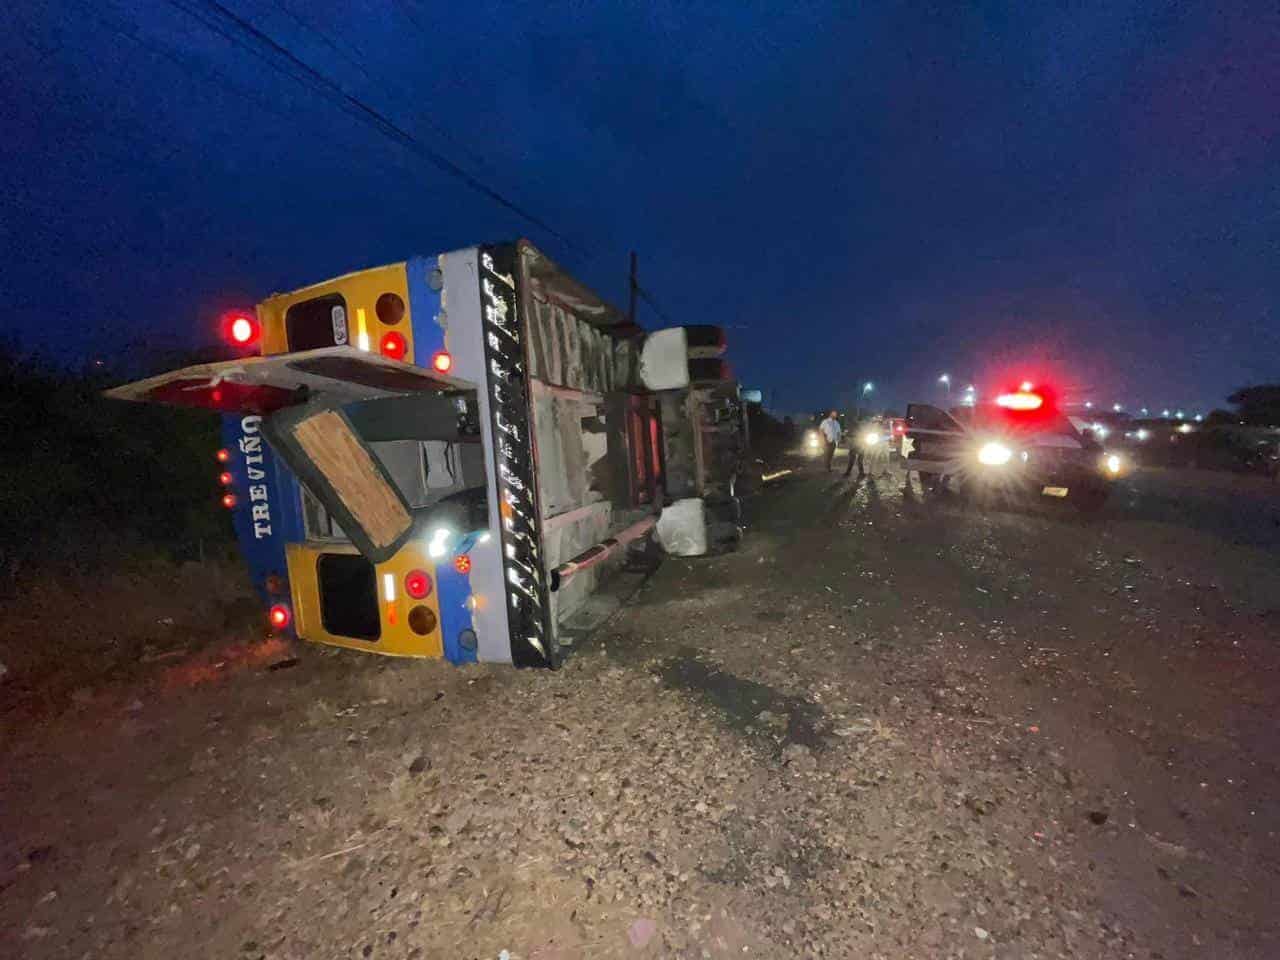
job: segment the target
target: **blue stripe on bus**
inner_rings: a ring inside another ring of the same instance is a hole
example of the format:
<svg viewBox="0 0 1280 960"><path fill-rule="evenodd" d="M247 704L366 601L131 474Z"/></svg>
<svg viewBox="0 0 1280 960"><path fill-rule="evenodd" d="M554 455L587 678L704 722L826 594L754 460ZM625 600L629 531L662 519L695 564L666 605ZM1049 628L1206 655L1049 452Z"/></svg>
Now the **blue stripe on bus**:
<svg viewBox="0 0 1280 960"><path fill-rule="evenodd" d="M277 459L264 438L260 443L261 463L253 465L263 470L263 479L250 481L242 442L247 436L243 428L244 414L228 414L222 416L222 436L230 457L223 467L233 478L228 490L237 498L231 513L232 523L251 582L265 606L290 597L285 544L302 540L303 526L300 487L290 471ZM271 595L267 589L267 577L277 575L285 586L284 595ZM269 519L255 524L252 512L254 505L267 504ZM266 487L266 500L253 501L249 490L251 485ZM292 634L292 626L285 632Z"/></svg>
<svg viewBox="0 0 1280 960"><path fill-rule="evenodd" d="M414 348L414 359L417 366L430 367L432 356L438 351L447 349L445 332L436 319L441 311L441 291L432 290L428 282L428 276L438 265L438 258L417 256L408 260L406 264L406 277L409 296L409 309Z"/></svg>
<svg viewBox="0 0 1280 960"><path fill-rule="evenodd" d="M463 648L459 640L462 630L475 630L471 613L465 602L471 594L470 575L458 573L451 558L436 567L436 578L442 635L446 660L456 664L477 662L477 653L474 647L470 650Z"/></svg>

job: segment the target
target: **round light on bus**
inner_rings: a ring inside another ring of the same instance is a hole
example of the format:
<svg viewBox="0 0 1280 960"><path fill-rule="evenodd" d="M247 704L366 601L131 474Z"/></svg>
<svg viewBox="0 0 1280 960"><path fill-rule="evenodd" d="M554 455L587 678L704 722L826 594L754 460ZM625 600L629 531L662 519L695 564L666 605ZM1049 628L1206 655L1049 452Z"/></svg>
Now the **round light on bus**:
<svg viewBox="0 0 1280 960"><path fill-rule="evenodd" d="M995 442L990 442L983 445L978 452L978 461L984 465L997 466L1006 464L1012 457L1012 451L1005 445Z"/></svg>
<svg viewBox="0 0 1280 960"><path fill-rule="evenodd" d="M407 353L407 344L404 336L397 332L389 332L382 337L380 343L380 352L385 356L394 360L403 360Z"/></svg>
<svg viewBox="0 0 1280 960"><path fill-rule="evenodd" d="M435 352L432 358L432 366L438 372L443 373L447 373L451 370L453 362L451 354L444 350Z"/></svg>
<svg viewBox="0 0 1280 960"><path fill-rule="evenodd" d="M438 621L436 614L429 608L421 604L412 608L408 617L408 623L411 630L416 634L425 636L433 632L436 628Z"/></svg>
<svg viewBox="0 0 1280 960"><path fill-rule="evenodd" d="M375 312L380 322L386 325L391 326L398 324L402 319L405 313L405 304L403 299L396 293L387 292L380 295L375 302Z"/></svg>
<svg viewBox="0 0 1280 960"><path fill-rule="evenodd" d="M225 471L219 474L219 483L225 486L229 486L233 481L233 477L231 473Z"/></svg>
<svg viewBox="0 0 1280 960"><path fill-rule="evenodd" d="M237 346L247 346L255 342L259 337L260 329L256 319L251 315L242 311L233 311L224 315L222 321L223 336L229 342Z"/></svg>
<svg viewBox="0 0 1280 960"><path fill-rule="evenodd" d="M424 570L415 569L406 574L404 584L406 593L413 599L422 599L428 596L432 589L432 579Z"/></svg>
<svg viewBox="0 0 1280 960"><path fill-rule="evenodd" d="M288 607L283 604L275 604L269 610L268 617L270 625L275 629L280 630L288 627L291 621L291 613Z"/></svg>
<svg viewBox="0 0 1280 960"><path fill-rule="evenodd" d="M468 554L461 554L454 558L454 566L456 571L461 574L466 574L470 572L472 564Z"/></svg>
<svg viewBox="0 0 1280 960"><path fill-rule="evenodd" d="M231 493L227 493L222 496L221 501L222 504L225 508L230 509L234 508L237 502L235 495Z"/></svg>
<svg viewBox="0 0 1280 960"><path fill-rule="evenodd" d="M228 462L230 458L230 452L224 448L218 450L215 455L216 459L219 463L224 463Z"/></svg>

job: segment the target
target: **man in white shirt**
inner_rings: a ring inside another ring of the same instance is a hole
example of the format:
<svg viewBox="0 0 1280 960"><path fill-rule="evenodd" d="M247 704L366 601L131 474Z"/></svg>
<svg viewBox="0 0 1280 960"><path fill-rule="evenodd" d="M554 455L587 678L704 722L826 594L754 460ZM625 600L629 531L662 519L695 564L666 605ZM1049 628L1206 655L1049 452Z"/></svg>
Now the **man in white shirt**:
<svg viewBox="0 0 1280 960"><path fill-rule="evenodd" d="M841 434L841 428L836 411L832 410L820 424L818 429L823 438L825 445L825 457L826 471L830 471L838 442Z"/></svg>

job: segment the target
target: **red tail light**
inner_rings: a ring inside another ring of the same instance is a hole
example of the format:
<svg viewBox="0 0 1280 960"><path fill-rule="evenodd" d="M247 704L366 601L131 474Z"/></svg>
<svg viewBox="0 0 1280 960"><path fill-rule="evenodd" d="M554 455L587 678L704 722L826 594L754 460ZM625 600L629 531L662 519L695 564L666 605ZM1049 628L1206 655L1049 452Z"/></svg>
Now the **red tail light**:
<svg viewBox="0 0 1280 960"><path fill-rule="evenodd" d="M249 346L258 340L261 331L257 321L252 315L242 311L234 311L224 315L222 322L223 337L230 343L237 346Z"/></svg>
<svg viewBox="0 0 1280 960"><path fill-rule="evenodd" d="M432 582L430 577L425 571L414 569L405 576L404 584L406 593L413 599L422 599L429 595L432 589Z"/></svg>
<svg viewBox="0 0 1280 960"><path fill-rule="evenodd" d="M231 493L227 493L221 498L221 502L224 507L228 509L234 508L237 502L235 495Z"/></svg>
<svg viewBox="0 0 1280 960"><path fill-rule="evenodd" d="M380 352L385 356L394 360L403 360L407 352L407 344L404 336L397 332L387 332L380 341Z"/></svg>
<svg viewBox="0 0 1280 960"><path fill-rule="evenodd" d="M216 459L219 463L226 463L230 458L230 454L228 450L224 448L217 451L215 455Z"/></svg>
<svg viewBox="0 0 1280 960"><path fill-rule="evenodd" d="M451 370L453 361L451 355L446 351L437 351L432 358L432 365L437 372L443 373L447 373Z"/></svg>
<svg viewBox="0 0 1280 960"><path fill-rule="evenodd" d="M1044 399L1040 394L1024 391L999 395L996 400L997 405L1015 411L1029 411L1038 409L1043 405Z"/></svg>
<svg viewBox="0 0 1280 960"><path fill-rule="evenodd" d="M288 627L291 621L291 613L288 607L283 604L275 604L269 610L268 617L270 625L275 629L279 630Z"/></svg>
<svg viewBox="0 0 1280 960"><path fill-rule="evenodd" d="M472 564L468 554L461 554L454 558L455 569L458 573L463 574L469 573Z"/></svg>
<svg viewBox="0 0 1280 960"><path fill-rule="evenodd" d="M223 471L225 472L219 473L219 483L225 486L229 486L233 481L232 473Z"/></svg>

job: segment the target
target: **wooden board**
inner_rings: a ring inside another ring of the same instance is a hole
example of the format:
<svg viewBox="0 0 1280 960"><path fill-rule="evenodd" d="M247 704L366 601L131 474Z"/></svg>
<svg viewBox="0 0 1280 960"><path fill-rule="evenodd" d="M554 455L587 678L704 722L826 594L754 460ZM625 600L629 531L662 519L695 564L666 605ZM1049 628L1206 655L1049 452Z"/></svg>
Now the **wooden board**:
<svg viewBox="0 0 1280 960"><path fill-rule="evenodd" d="M344 505L364 529L374 545L379 548L390 546L408 529L412 520L395 491L386 481L367 451L338 412L327 411L312 416L296 425L292 432L301 449L328 481Z"/></svg>

